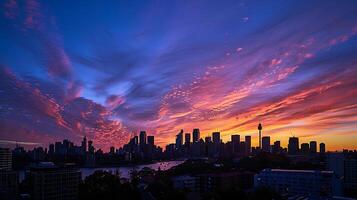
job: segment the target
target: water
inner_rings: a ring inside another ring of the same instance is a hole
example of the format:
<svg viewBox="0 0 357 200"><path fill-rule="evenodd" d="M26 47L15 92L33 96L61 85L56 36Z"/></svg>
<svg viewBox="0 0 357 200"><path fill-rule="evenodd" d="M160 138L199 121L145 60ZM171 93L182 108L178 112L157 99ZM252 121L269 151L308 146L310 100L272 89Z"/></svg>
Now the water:
<svg viewBox="0 0 357 200"><path fill-rule="evenodd" d="M139 165L120 167L106 167L100 168L102 167L96 168L81 168L80 170L82 173L82 179L83 179L90 175L94 173L95 171L100 170L106 171L114 173L117 171L119 172L121 177L124 178L130 178L130 172L133 170L139 171L145 167L147 167L154 170L158 170L159 168L162 170L166 170L178 165L184 162L185 161L166 161L162 162L158 162L153 164ZM24 180L25 176L25 172L26 171L23 170L19 171L19 179L21 183Z"/></svg>
<svg viewBox="0 0 357 200"><path fill-rule="evenodd" d="M120 174L120 177L125 178L130 178L130 172L133 170L139 171L145 167L147 167L151 169L158 170L159 168L162 170L167 170L184 162L182 161L167 161L165 162L160 162L152 164L142 165L138 165L127 167L117 167L93 168L81 168L82 175L82 179L92 174L96 171L99 170L108 171L114 173L118 170Z"/></svg>

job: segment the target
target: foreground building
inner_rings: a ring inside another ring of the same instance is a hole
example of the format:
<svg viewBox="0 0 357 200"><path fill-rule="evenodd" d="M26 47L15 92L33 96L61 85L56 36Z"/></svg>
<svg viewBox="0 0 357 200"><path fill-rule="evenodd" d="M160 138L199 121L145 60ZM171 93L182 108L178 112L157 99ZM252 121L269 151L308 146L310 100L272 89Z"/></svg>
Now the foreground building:
<svg viewBox="0 0 357 200"><path fill-rule="evenodd" d="M26 176L29 180L31 184L32 188L31 197L35 200L73 200L78 199L78 195L79 185L81 178L81 173L78 168L71 165L66 165L61 167L57 166L52 163L46 162L48 163L41 163L35 166L31 167L30 172L28 172Z"/></svg>
<svg viewBox="0 0 357 200"><path fill-rule="evenodd" d="M255 175L254 186L258 187L262 186L271 188L282 194L295 195L302 195L307 196L311 199L322 199L330 197L335 196L341 195L342 187L341 181L337 177L334 172L330 171L299 170L272 169L263 169L259 174Z"/></svg>

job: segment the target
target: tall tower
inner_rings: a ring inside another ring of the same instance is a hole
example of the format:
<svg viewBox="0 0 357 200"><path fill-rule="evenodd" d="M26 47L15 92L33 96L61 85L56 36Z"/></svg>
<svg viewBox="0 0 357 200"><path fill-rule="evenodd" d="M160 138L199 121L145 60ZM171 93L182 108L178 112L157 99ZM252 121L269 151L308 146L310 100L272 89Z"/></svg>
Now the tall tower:
<svg viewBox="0 0 357 200"><path fill-rule="evenodd" d="M259 134L259 148L261 149L262 148L261 141L261 136L262 126L260 122L258 126Z"/></svg>

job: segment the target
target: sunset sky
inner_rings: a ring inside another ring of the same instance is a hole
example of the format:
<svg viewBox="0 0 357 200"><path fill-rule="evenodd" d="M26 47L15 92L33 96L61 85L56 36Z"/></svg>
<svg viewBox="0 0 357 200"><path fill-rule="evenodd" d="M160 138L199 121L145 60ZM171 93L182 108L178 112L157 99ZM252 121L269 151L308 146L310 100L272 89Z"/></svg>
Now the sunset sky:
<svg viewBox="0 0 357 200"><path fill-rule="evenodd" d="M149 135L155 135L155 142L161 146L174 142L176 134L182 129L191 133L193 128L200 128L202 137L209 135L214 131L220 131L224 142L230 139L231 134L252 135L253 145L257 145L257 126L260 121L263 125L263 135L270 135L272 141L281 140L283 147L292 135L300 137L300 143L312 140L326 143L327 150L357 149L357 0L331 1L236 1L198 1L194 0L164 1L74 1L2 0L0 9L0 145L12 145L17 142L27 148L35 146L46 146L51 142L69 139L78 144L84 135L93 140L95 147L106 150L112 145L119 147L140 130L146 130Z"/></svg>

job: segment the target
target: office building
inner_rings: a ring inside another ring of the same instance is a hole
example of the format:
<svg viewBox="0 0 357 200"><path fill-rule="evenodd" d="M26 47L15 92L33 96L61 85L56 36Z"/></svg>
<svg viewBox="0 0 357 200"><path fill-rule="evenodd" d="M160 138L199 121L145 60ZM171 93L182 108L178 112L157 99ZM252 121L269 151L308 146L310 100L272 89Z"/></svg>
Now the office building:
<svg viewBox="0 0 357 200"><path fill-rule="evenodd" d="M239 144L240 146L240 135L231 135L232 148L234 153L239 153L240 149Z"/></svg>
<svg viewBox="0 0 357 200"><path fill-rule="evenodd" d="M246 153L249 154L251 153L251 136L245 136L245 143L246 149Z"/></svg>
<svg viewBox="0 0 357 200"><path fill-rule="evenodd" d="M154 136L147 136L147 142L149 146L154 146Z"/></svg>
<svg viewBox="0 0 357 200"><path fill-rule="evenodd" d="M186 133L185 136L185 146L188 147L190 146L191 136L191 134L190 133Z"/></svg>
<svg viewBox="0 0 357 200"><path fill-rule="evenodd" d="M327 163L327 167L326 168L331 171L334 171L337 176L342 177L344 176L344 164L345 156L343 153L339 152L332 152L327 154L327 160L326 158Z"/></svg>
<svg viewBox="0 0 357 200"><path fill-rule="evenodd" d="M82 151L84 154L87 150L87 141L86 136L85 136L82 141L81 146Z"/></svg>
<svg viewBox="0 0 357 200"><path fill-rule="evenodd" d="M220 142L220 132L213 132L212 135L214 145L215 144L219 144Z"/></svg>
<svg viewBox="0 0 357 200"><path fill-rule="evenodd" d="M272 149L272 153L277 154L281 152L281 146L280 141L275 141Z"/></svg>
<svg viewBox="0 0 357 200"><path fill-rule="evenodd" d="M265 136L263 137L262 138L262 151L266 152L270 152L270 147L271 149L270 142L270 136Z"/></svg>
<svg viewBox="0 0 357 200"><path fill-rule="evenodd" d="M320 146L320 151L318 151L322 154L324 154L326 151L325 143L320 143L319 148Z"/></svg>
<svg viewBox="0 0 357 200"><path fill-rule="evenodd" d="M309 143L302 143L301 146L301 150L300 150L302 154L308 154L310 151Z"/></svg>
<svg viewBox="0 0 357 200"><path fill-rule="evenodd" d="M205 137L205 143L211 143L212 142L212 138L210 136L206 136L208 137Z"/></svg>
<svg viewBox="0 0 357 200"><path fill-rule="evenodd" d="M26 176L30 182L31 188L31 193L32 199L37 200L74 200L78 199L78 195L79 185L81 178L81 173L78 168L70 165L66 165L61 167L57 166L52 163L47 162L45 163L40 163L34 166L32 166Z"/></svg>
<svg viewBox="0 0 357 200"><path fill-rule="evenodd" d="M0 148L0 170L11 170L12 168L12 151L11 153L10 149L6 148Z"/></svg>
<svg viewBox="0 0 357 200"><path fill-rule="evenodd" d="M176 149L180 149L183 144L183 131L181 128L181 131L176 135L176 139L175 146L176 144Z"/></svg>
<svg viewBox="0 0 357 200"><path fill-rule="evenodd" d="M303 170L296 170L274 169L263 169L259 174L255 175L254 186L257 187L262 186L269 187L277 191L281 194L296 195L303 195L308 196L312 199L325 199L329 197L341 195L342 191L341 182L337 177L333 171L325 171Z"/></svg>
<svg viewBox="0 0 357 200"><path fill-rule="evenodd" d="M140 131L139 140L139 142L140 146L144 146L147 142L147 136L146 131Z"/></svg>
<svg viewBox="0 0 357 200"><path fill-rule="evenodd" d="M299 151L299 139L296 137L291 137L289 138L288 149L288 153L292 155L297 154Z"/></svg>
<svg viewBox="0 0 357 200"><path fill-rule="evenodd" d="M310 153L317 153L317 142L315 141L310 141Z"/></svg>
<svg viewBox="0 0 357 200"><path fill-rule="evenodd" d="M192 132L193 138L193 143L197 143L199 141L200 137L200 133L199 129L193 129L193 134Z"/></svg>

